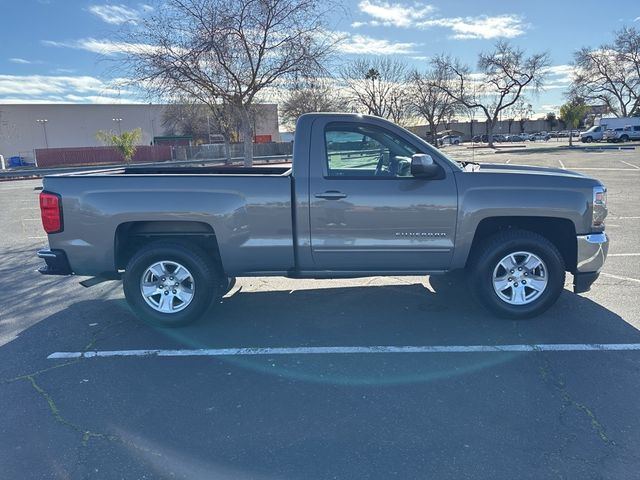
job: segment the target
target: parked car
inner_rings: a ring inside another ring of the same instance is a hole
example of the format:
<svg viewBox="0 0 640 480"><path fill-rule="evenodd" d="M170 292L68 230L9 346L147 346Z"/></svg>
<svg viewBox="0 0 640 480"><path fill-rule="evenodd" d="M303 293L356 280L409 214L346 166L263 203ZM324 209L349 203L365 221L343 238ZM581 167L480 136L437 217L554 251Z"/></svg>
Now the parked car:
<svg viewBox="0 0 640 480"><path fill-rule="evenodd" d="M624 127L606 130L603 135L603 139L609 142L626 142L632 140L640 140L640 125L634 126L628 125Z"/></svg>
<svg viewBox="0 0 640 480"><path fill-rule="evenodd" d="M533 141L547 141L551 138L549 134L545 132L541 132L537 133L534 133L534 134L530 136L530 140Z"/></svg>
<svg viewBox="0 0 640 480"><path fill-rule="evenodd" d="M507 136L507 141L510 142L522 142L525 140L523 136L519 135L512 134Z"/></svg>
<svg viewBox="0 0 640 480"><path fill-rule="evenodd" d="M459 145L461 142L461 136L455 135L447 135L438 139L438 145Z"/></svg>
<svg viewBox="0 0 640 480"><path fill-rule="evenodd" d="M586 292L598 276L607 255L609 241L604 231L607 192L601 181L573 172L539 167L456 162L406 130L382 118L356 114L316 113L300 116L295 132L293 167L240 168L138 166L45 176L40 197L41 218L50 245L37 253L47 264L40 269L42 274L96 276L83 284L89 286L107 279L123 279L124 296L136 315L161 326L179 326L198 319L229 290L237 276L285 276L293 278L350 278L357 276L438 274L466 268L466 285L489 310L502 317L525 318L540 314L552 306L563 291L566 271L573 273L574 292Z"/></svg>

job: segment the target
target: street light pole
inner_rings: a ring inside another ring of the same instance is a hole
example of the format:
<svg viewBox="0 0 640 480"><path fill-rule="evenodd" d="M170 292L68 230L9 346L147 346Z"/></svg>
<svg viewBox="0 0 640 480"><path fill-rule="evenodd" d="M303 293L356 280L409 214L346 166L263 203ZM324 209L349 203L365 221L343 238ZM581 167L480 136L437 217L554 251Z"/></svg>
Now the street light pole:
<svg viewBox="0 0 640 480"><path fill-rule="evenodd" d="M121 121L124 119L120 118L113 118L112 120L115 122L117 122L118 127L118 131L120 135L121 133Z"/></svg>
<svg viewBox="0 0 640 480"><path fill-rule="evenodd" d="M47 150L49 147L47 133L46 129L46 125L48 121L48 119L37 119L36 121L42 125L44 134L45 143Z"/></svg>

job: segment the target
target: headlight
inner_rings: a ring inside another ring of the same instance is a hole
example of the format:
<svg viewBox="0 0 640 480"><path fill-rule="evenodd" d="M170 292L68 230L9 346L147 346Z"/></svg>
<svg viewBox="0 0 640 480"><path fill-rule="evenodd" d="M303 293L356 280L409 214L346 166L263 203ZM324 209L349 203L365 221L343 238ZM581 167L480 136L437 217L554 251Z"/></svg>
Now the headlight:
<svg viewBox="0 0 640 480"><path fill-rule="evenodd" d="M603 186L593 187L593 204L592 223L592 227L598 229L604 229L604 222L608 212L607 207L607 189Z"/></svg>

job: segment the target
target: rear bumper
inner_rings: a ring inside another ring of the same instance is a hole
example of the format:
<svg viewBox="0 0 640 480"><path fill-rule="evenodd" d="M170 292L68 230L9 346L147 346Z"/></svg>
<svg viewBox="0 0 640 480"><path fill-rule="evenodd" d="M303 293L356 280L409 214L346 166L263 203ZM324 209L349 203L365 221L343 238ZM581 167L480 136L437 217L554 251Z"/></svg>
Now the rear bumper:
<svg viewBox="0 0 640 480"><path fill-rule="evenodd" d="M606 259L609 245L609 240L606 234L604 232L577 236L577 267L574 276L574 293L581 293L589 291L592 283L597 279Z"/></svg>
<svg viewBox="0 0 640 480"><path fill-rule="evenodd" d="M46 264L38 269L38 272L45 275L69 275L73 274L65 252L61 250L56 250L42 249L37 252L37 256L45 261Z"/></svg>

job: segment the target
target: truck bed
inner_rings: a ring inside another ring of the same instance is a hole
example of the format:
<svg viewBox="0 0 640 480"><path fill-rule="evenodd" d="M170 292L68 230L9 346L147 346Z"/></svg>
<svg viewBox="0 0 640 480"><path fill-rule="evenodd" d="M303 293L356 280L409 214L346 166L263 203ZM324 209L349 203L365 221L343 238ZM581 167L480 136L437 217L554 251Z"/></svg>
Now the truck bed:
<svg viewBox="0 0 640 480"><path fill-rule="evenodd" d="M166 167L146 166L108 169L70 174L46 176L43 182L44 190L61 195L64 227L62 232L50 236L51 247L67 251L74 273L88 275L115 271L117 236L125 224L136 222L187 222L205 225L215 236L228 275L239 275L248 271L281 271L294 267L292 213L292 179L289 168L279 167L238 168L234 167Z"/></svg>
<svg viewBox="0 0 640 480"><path fill-rule="evenodd" d="M125 175L205 175L228 176L246 175L257 176L289 176L291 173L291 167L287 166L283 167L266 166L250 167L224 166L213 166L193 167L191 166L177 167L157 165L150 165L148 166L135 166L120 168L113 168L62 174L59 176L102 176Z"/></svg>

